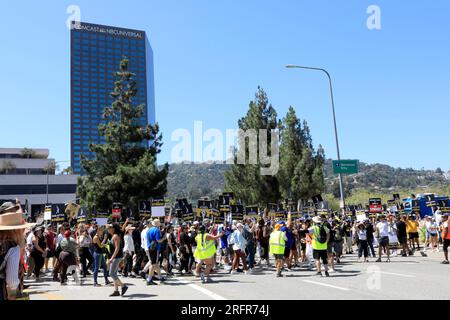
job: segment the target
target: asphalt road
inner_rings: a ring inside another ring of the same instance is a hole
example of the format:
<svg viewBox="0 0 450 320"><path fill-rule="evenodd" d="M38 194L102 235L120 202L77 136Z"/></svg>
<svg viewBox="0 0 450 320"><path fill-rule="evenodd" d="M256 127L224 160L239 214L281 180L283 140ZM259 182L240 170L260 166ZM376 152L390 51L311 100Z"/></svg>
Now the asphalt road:
<svg viewBox="0 0 450 320"><path fill-rule="evenodd" d="M408 299L433 300L450 298L450 265L441 265L440 262L443 258L443 253L428 253L428 257L422 257L417 251L414 256L409 257L393 256L390 263L385 262L377 263L373 258L367 263L358 263L355 255L346 255L336 267L336 272L330 273L330 277L322 277L304 268L297 268L289 272L284 272L284 278L276 278L274 268L255 268L254 274L246 275L241 273L231 275L222 270L212 276L214 283L202 284L199 278L191 276L177 276L169 279L166 283L148 287L142 278L121 278L130 288L124 297L109 298L114 288L109 286L93 287L92 275L82 281L81 285L76 285L69 275L69 285L63 286L56 282L52 282L48 273L40 283L30 279L25 281L31 287L25 291L30 293L30 300L87 300L122 299L207 300L226 300L230 299L245 300L273 299L277 300L340 299L344 300L353 299ZM103 280L99 275L99 282L103 284Z"/></svg>

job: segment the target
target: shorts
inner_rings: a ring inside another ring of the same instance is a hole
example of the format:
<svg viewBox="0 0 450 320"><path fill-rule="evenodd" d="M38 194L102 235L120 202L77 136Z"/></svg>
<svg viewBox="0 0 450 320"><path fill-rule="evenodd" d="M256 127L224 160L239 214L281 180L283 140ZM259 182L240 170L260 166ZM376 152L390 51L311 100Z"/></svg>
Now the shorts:
<svg viewBox="0 0 450 320"><path fill-rule="evenodd" d="M327 247L327 254L332 254L333 250L333 244L332 242L328 242Z"/></svg>
<svg viewBox="0 0 450 320"><path fill-rule="evenodd" d="M295 238L291 246L290 250L293 251L297 251L297 244Z"/></svg>
<svg viewBox="0 0 450 320"><path fill-rule="evenodd" d="M341 255L343 250L343 242L341 241L337 242L333 242L332 244L333 246L333 250L336 255Z"/></svg>
<svg viewBox="0 0 450 320"><path fill-rule="evenodd" d="M301 243L301 251L305 252L306 250L306 243Z"/></svg>
<svg viewBox="0 0 450 320"><path fill-rule="evenodd" d="M158 250L149 250L148 252L149 260L150 260L152 265L157 264L158 262Z"/></svg>
<svg viewBox="0 0 450 320"><path fill-rule="evenodd" d="M409 233L409 238L410 240L415 239L419 239L419 233L417 232L411 232L413 233Z"/></svg>
<svg viewBox="0 0 450 320"><path fill-rule="evenodd" d="M230 256L230 251L229 247L225 247L227 248L221 248L220 253L221 253L221 257L226 257Z"/></svg>
<svg viewBox="0 0 450 320"><path fill-rule="evenodd" d="M327 250L319 250L313 249L313 257L315 260L319 260L322 259L323 264L326 265L328 264L328 257Z"/></svg>
<svg viewBox="0 0 450 320"><path fill-rule="evenodd" d="M387 236L383 237L381 237L379 241L380 248L381 247L385 247L389 245L389 237Z"/></svg>
<svg viewBox="0 0 450 320"><path fill-rule="evenodd" d="M117 272L118 272L119 264L122 259L123 258L114 258L116 259L112 259L111 262L109 272L109 274L114 281L115 281L119 280Z"/></svg>
<svg viewBox="0 0 450 320"><path fill-rule="evenodd" d="M427 231L426 234L426 239L433 238L431 237L436 237L439 235L436 233L431 233Z"/></svg>
<svg viewBox="0 0 450 320"><path fill-rule="evenodd" d="M399 244L403 244L402 245L407 243L407 237L405 236L403 237L398 237L399 243Z"/></svg>
<svg viewBox="0 0 450 320"><path fill-rule="evenodd" d="M275 259L278 260L284 260L284 255L282 254L274 254Z"/></svg>
<svg viewBox="0 0 450 320"><path fill-rule="evenodd" d="M285 258L289 258L291 249L286 247L285 246L284 257Z"/></svg>
<svg viewBox="0 0 450 320"><path fill-rule="evenodd" d="M450 239L443 239L443 248L444 252L448 253L448 248L450 245Z"/></svg>
<svg viewBox="0 0 450 320"><path fill-rule="evenodd" d="M51 258L56 256L56 254L55 250L49 250L48 249L46 258Z"/></svg>

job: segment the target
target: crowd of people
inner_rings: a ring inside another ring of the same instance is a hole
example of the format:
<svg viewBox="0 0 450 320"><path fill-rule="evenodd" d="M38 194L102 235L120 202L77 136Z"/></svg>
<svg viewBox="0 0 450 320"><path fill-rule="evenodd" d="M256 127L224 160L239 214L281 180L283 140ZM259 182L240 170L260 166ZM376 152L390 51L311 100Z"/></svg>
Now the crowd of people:
<svg viewBox="0 0 450 320"><path fill-rule="evenodd" d="M115 222L102 226L97 224L95 219L89 222L72 225L68 223L42 225L28 224L23 220L20 204L4 203L0 208L0 300L23 299L24 279L42 280L42 275L51 272L53 280L65 286L70 276L85 278L92 276L94 286L114 286L111 296L124 296L129 288L123 279L141 277L150 286L161 284L171 277L188 275L200 278L203 283L213 282L212 275L220 270L233 274L243 273L251 275L257 267L275 267L275 277L283 277L283 272L302 267L328 277L345 256L353 253L353 248L357 247L358 262L368 262L369 256L377 259L373 262L381 262L385 255L387 263L393 254L408 256L418 251L425 256L427 250L439 251L442 244L444 255L443 264L448 264L448 248L450 243L449 214L441 214L438 209L434 215L421 219L419 215L411 216L391 213L381 214L371 219L357 220L339 214L307 216L295 219L289 214L286 220L244 217L243 221L228 221L219 225L208 219L177 224L163 223L158 219L135 221L128 219L122 223ZM421 230L425 231L425 238L419 241ZM100 272L105 283L99 283Z"/></svg>

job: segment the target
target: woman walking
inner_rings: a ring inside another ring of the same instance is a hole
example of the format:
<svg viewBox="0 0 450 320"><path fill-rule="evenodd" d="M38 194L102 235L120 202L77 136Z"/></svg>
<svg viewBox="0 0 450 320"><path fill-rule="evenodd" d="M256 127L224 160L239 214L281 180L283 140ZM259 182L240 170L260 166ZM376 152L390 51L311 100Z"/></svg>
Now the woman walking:
<svg viewBox="0 0 450 320"><path fill-rule="evenodd" d="M98 272L101 266L103 270L103 274L105 279L105 285L109 285L111 283L108 279L108 270L104 254L105 254L105 246L107 238L104 234L104 227L98 227L95 235L93 239L94 263L94 286L97 287L101 286L97 283L98 276Z"/></svg>
<svg viewBox="0 0 450 320"><path fill-rule="evenodd" d="M361 258L364 253L364 258L363 262L368 262L367 258L368 256L368 249L367 234L364 223L359 223L357 226L356 233L358 248L358 262L361 262Z"/></svg>
<svg viewBox="0 0 450 320"><path fill-rule="evenodd" d="M247 267L245 251L246 245L246 241L243 236L242 232L243 230L243 225L237 222L236 229L232 234L230 238L230 241L233 245L234 257L232 267L230 271L231 274L237 272L239 265L239 260L242 261L244 273L248 274L247 273L248 267Z"/></svg>
<svg viewBox="0 0 450 320"><path fill-rule="evenodd" d="M22 211L20 205L7 202L0 206L0 301L7 300L13 300L20 298L21 292L20 288L21 280L19 275L21 268L21 255L24 251L24 230L30 227L30 225L25 223L22 217Z"/></svg>
<svg viewBox="0 0 450 320"><path fill-rule="evenodd" d="M199 262L196 266L196 275L200 275L203 283L213 282L212 281L209 276L211 270L215 262L214 257L216 252L216 248L215 241L221 237L219 235L215 236L206 233L206 228L203 224L199 228L199 232L195 238L197 246L194 255L195 258L199 260ZM201 273L202 262L206 265L205 271Z"/></svg>
<svg viewBox="0 0 450 320"><path fill-rule="evenodd" d="M43 234L44 228L39 226L34 232L32 240L32 248L31 255L35 263L34 272L36 278L36 282L40 281L40 277L41 271L44 265L46 254L46 242L45 238Z"/></svg>
<svg viewBox="0 0 450 320"><path fill-rule="evenodd" d="M89 271L88 271L91 267L93 263L93 259L92 255L90 251L90 247L92 243L92 239L88 232L88 229L82 224L81 223L79 231L79 235L77 241L78 244L80 249L79 250L80 261L82 265L82 277L84 278L88 275L90 275Z"/></svg>
<svg viewBox="0 0 450 320"><path fill-rule="evenodd" d="M119 264L123 257L123 242L121 238L121 231L120 226L116 223L108 225L108 232L111 236L111 240L109 242L110 252L111 256L107 263L109 267L109 273L114 282L115 291L110 295L111 297L118 296L123 296L126 292L129 287L122 283L118 276L118 272ZM119 287L121 287L121 293L119 293Z"/></svg>

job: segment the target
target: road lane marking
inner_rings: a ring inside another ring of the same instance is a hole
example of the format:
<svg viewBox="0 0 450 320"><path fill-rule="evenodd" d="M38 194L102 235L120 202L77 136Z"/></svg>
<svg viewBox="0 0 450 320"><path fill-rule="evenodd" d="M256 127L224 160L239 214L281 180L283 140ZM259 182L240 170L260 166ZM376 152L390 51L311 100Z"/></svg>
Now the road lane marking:
<svg viewBox="0 0 450 320"><path fill-rule="evenodd" d="M411 275L396 273L387 272L383 271L376 271L382 274L391 275L400 276L402 277L413 278L417 277L415 275Z"/></svg>
<svg viewBox="0 0 450 320"><path fill-rule="evenodd" d="M227 300L227 299L207 289L188 281L176 279L173 279L181 283L187 284L190 287L210 297L215 300Z"/></svg>
<svg viewBox="0 0 450 320"><path fill-rule="evenodd" d="M349 291L350 289L342 287L340 287L332 285L319 282L308 280L302 280L305 282L313 284L319 285L336 289L344 291Z"/></svg>

